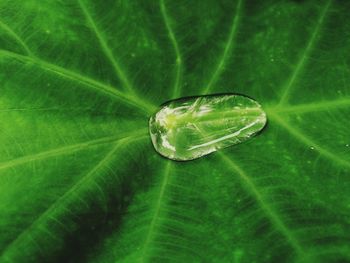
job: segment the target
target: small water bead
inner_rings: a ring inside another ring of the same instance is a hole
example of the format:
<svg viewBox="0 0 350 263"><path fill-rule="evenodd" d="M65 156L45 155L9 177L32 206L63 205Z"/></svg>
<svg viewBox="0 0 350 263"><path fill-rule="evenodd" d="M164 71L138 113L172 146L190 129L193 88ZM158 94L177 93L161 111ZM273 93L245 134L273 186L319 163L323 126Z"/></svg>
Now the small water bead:
<svg viewBox="0 0 350 263"><path fill-rule="evenodd" d="M259 103L245 96L233 94L231 94L182 98L164 103L159 111L152 115L149 121L149 129L153 145L156 151L165 157L175 160L192 160L229 146L244 142L259 132L266 124L266 115Z"/></svg>

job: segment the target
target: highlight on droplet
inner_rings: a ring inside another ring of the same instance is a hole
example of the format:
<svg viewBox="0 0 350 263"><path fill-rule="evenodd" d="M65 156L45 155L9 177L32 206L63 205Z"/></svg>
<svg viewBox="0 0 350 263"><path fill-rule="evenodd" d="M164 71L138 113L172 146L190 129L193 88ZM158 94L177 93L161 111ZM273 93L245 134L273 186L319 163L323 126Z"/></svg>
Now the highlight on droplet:
<svg viewBox="0 0 350 263"><path fill-rule="evenodd" d="M159 110L150 117L149 124L149 130L152 142L156 151L163 156L170 159L183 161L192 160L230 146L246 141L263 129L267 121L266 114L259 103L252 99L242 95L234 94L221 94L219 95L211 95L181 98L164 103Z"/></svg>

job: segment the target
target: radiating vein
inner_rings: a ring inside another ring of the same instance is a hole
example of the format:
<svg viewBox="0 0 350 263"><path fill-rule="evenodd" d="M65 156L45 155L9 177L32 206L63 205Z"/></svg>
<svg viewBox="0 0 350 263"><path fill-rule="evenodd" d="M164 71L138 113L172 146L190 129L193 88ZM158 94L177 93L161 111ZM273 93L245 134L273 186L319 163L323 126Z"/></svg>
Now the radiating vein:
<svg viewBox="0 0 350 263"><path fill-rule="evenodd" d="M111 86L102 83L93 79L70 70L45 61L41 59L22 55L10 51L4 50L0 50L0 56L4 56L12 58L20 61L26 63L32 63L36 65L40 68L47 71L52 72L62 77L76 82L85 86L83 87L89 88L119 101L136 107L144 112L148 114L153 113L155 109L155 106L130 94L126 94L122 92Z"/></svg>
<svg viewBox="0 0 350 263"><path fill-rule="evenodd" d="M318 112L325 111L329 111L342 108L346 108L350 107L350 98L342 98L340 99L327 101L313 102L304 104L283 106L275 106L267 107L264 109L268 112L277 113L295 114L304 113Z"/></svg>
<svg viewBox="0 0 350 263"><path fill-rule="evenodd" d="M96 36L100 44L102 49L106 56L110 61L114 68L117 75L120 79L124 85L127 90L132 93L134 93L132 86L118 62L115 58L112 51L107 43L107 42L104 37L94 20L83 0L78 0L78 2L92 30Z"/></svg>
<svg viewBox="0 0 350 263"><path fill-rule="evenodd" d="M170 19L168 15L164 1L165 0L160 0L160 6L161 12L166 28L168 31L169 37L174 49L176 58L175 63L176 67L175 74L175 82L174 82L172 98L176 98L180 95L181 91L180 87L182 71L182 59L177 40L170 24Z"/></svg>
<svg viewBox="0 0 350 263"><path fill-rule="evenodd" d="M79 108L81 107L67 107L63 108L57 107L40 107L36 108L35 107L31 108L5 108L1 109L0 107L0 113L19 112L25 112L44 111L42 112L49 111L54 111L61 112L65 111L72 112L86 111L90 111L94 110L93 108L89 107Z"/></svg>
<svg viewBox="0 0 350 263"><path fill-rule="evenodd" d="M271 119L276 121L279 125L285 129L298 140L302 143L306 145L308 147L312 147L317 151L323 156L328 159L340 165L345 167L350 168L350 161L344 159L338 156L327 149L322 147L317 143L310 138L304 135L302 132L295 128L286 121L281 118L278 114L274 113L270 114Z"/></svg>
<svg viewBox="0 0 350 263"><path fill-rule="evenodd" d="M31 154L21 157L15 159L0 163L0 171L9 168L18 166L32 161L36 161L54 157L62 155L69 154L79 151L85 150L94 147L109 143L112 143L124 137L129 135L134 136L138 135L139 136L147 134L148 130L146 129L142 129L135 132L129 132L117 135L106 137L75 144L63 146L45 151L37 153Z"/></svg>
<svg viewBox="0 0 350 263"><path fill-rule="evenodd" d="M287 239L289 244L293 247L298 255L303 258L307 258L307 255L299 241L292 231L286 226L278 214L274 210L261 193L258 188L248 175L235 161L228 157L222 152L218 152L219 155L228 166L239 175L240 180L242 181L247 191L248 191L252 194L259 204L261 208L265 213L279 232L284 235Z"/></svg>
<svg viewBox="0 0 350 263"><path fill-rule="evenodd" d="M235 14L234 14L232 23L229 35L222 56L221 56L215 69L213 74L212 74L207 86L204 89L204 90L200 93L204 95L207 94L211 91L212 87L217 81L219 77L223 71L233 49L235 44L235 39L236 37L240 19L242 11L242 4L243 0L239 0L237 3Z"/></svg>
<svg viewBox="0 0 350 263"><path fill-rule="evenodd" d="M18 249L18 245L29 240L29 242L34 242L36 241L31 239L31 237L33 232L43 230L39 227L46 224L51 220L57 221L57 219L61 213L66 212L67 208L69 211L69 206L76 201L76 196L83 191L84 187L94 180L100 170L107 166L113 159L113 158L120 147L133 141L145 138L145 136L130 135L126 137L121 138L117 141L114 141L113 144L116 144L112 148L92 169L59 198L43 213L9 245L4 251L0 258L0 261L5 260L10 260L12 255L17 255ZM46 232L50 233L48 228Z"/></svg>
<svg viewBox="0 0 350 263"><path fill-rule="evenodd" d="M6 32L21 45L24 50L28 55L29 56L34 56L33 54L27 45L17 33L13 31L10 27L1 21L0 22L0 28L1 28Z"/></svg>
<svg viewBox="0 0 350 263"><path fill-rule="evenodd" d="M160 214L163 204L163 202L167 186L168 186L170 177L170 169L171 165L169 161L165 164L165 168L163 174L163 179L160 187L159 194L156 201L155 206L155 207L149 227L147 233L146 238L142 247L140 262L147 262L147 252L151 244L154 239L154 236L157 222L159 219Z"/></svg>
<svg viewBox="0 0 350 263"><path fill-rule="evenodd" d="M291 76L283 88L283 89L279 104L283 105L287 103L292 89L301 73L312 51L323 24L332 1L330 0L325 4L325 5L318 20L311 36L295 68Z"/></svg>

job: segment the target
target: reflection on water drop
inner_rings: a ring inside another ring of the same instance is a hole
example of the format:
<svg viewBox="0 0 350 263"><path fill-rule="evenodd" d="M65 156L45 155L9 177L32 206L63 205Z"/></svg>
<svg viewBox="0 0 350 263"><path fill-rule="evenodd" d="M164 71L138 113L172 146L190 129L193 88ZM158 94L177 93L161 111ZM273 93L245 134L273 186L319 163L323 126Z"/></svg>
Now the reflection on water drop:
<svg viewBox="0 0 350 263"><path fill-rule="evenodd" d="M170 101L162 105L158 112L152 115L149 121L149 128L152 142L157 152L170 159L183 161L195 159L208 154L222 148L237 144L247 140L261 130L266 124L266 114L257 102L245 96L232 94L227 94L223 95L215 95L185 98Z"/></svg>

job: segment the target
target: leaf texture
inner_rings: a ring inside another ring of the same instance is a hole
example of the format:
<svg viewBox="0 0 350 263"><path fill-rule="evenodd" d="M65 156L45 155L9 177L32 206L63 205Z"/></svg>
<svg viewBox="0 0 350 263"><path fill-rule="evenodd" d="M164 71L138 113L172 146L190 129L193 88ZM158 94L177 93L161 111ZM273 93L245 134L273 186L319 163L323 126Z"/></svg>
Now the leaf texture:
<svg viewBox="0 0 350 263"><path fill-rule="evenodd" d="M285 262L350 262L350 140L348 131L350 107L350 37L350 2L337 0L307 1L208 0L198 1L181 0L137 1L0 0L0 232L0 263L43 262ZM163 158L154 151L148 133L148 118L164 102L175 98L228 92L244 94L257 100L267 112L269 125L259 136L247 142L190 162L175 162Z"/></svg>

